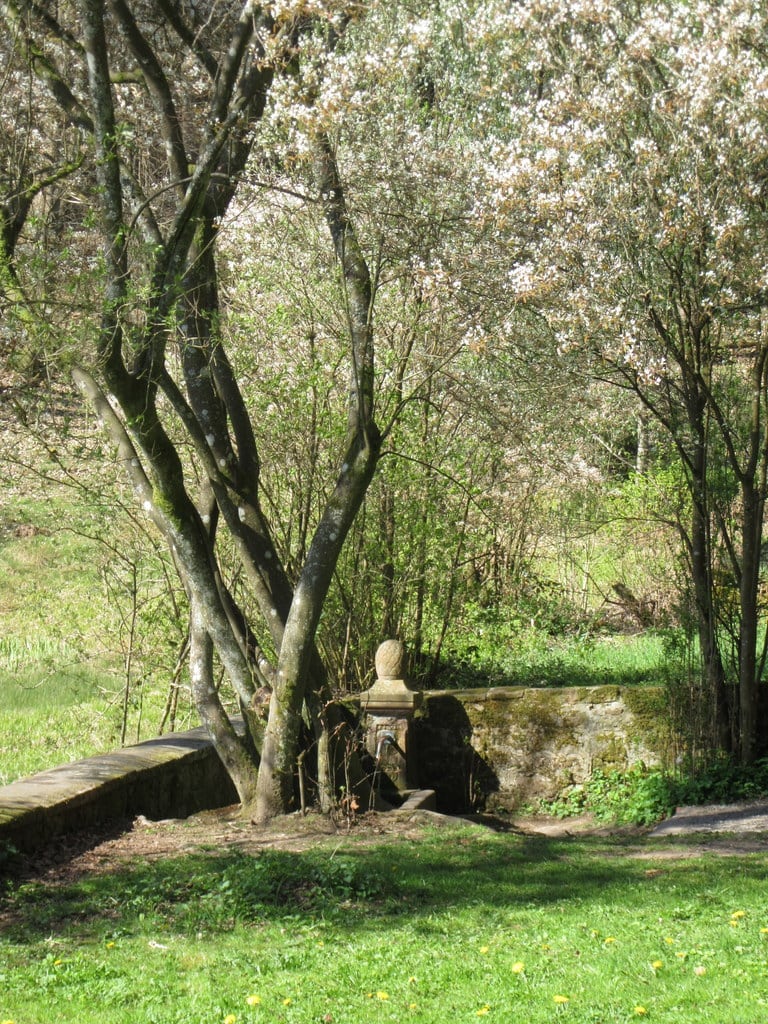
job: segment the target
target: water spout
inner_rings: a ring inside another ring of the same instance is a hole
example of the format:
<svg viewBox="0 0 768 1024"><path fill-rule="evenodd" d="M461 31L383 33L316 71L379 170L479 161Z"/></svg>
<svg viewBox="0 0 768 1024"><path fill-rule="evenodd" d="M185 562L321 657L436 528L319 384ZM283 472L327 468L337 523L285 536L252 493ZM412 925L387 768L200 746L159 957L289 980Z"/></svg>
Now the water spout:
<svg viewBox="0 0 768 1024"><path fill-rule="evenodd" d="M406 760L406 753L399 744L392 732L380 733L376 750L375 759L377 766L380 765L383 747L388 746L395 750L404 761Z"/></svg>

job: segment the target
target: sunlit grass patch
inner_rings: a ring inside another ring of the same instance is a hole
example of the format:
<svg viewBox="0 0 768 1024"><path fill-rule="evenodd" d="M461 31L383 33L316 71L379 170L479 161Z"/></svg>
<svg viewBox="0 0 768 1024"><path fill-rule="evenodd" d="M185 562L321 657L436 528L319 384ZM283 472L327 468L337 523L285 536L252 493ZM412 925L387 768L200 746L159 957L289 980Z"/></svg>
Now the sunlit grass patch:
<svg viewBox="0 0 768 1024"><path fill-rule="evenodd" d="M194 856L127 867L117 874L96 876L55 891L38 884L23 887L12 896L19 917L0 948L4 986L0 1014L17 1021L124 1022L238 1021L339 1022L486 1020L539 1022L565 1020L581 1024L646 1020L755 1024L768 1006L768 913L762 857L646 859L667 846L654 840L639 859L626 841L589 838L557 840L451 829L373 848L333 844L298 854L273 851L255 858L241 854Z"/></svg>
<svg viewBox="0 0 768 1024"><path fill-rule="evenodd" d="M34 479L30 491L6 489L0 511L0 731L0 786L30 774L157 735L161 722L170 727L165 710L174 686L174 729L185 729L200 724L197 716L192 717L187 687L174 670L186 624L182 611L177 623L166 610L164 577L146 540L114 506L107 512L92 495L88 499L65 487L42 488L41 480ZM130 588L131 574L120 576L123 557L137 570L135 595ZM134 596L139 624L130 610Z"/></svg>

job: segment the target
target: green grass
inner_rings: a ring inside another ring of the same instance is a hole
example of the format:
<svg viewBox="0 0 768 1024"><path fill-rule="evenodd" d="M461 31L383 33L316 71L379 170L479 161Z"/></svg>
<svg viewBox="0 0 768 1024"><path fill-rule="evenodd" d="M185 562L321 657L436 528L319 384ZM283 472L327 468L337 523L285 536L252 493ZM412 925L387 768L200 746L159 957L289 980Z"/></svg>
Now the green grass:
<svg viewBox="0 0 768 1024"><path fill-rule="evenodd" d="M103 674L98 676L80 665L69 669L46 670L31 668L15 671L0 668L0 733L3 737L3 752L0 758L0 786L41 770L114 748L118 743L120 734L119 681Z"/></svg>
<svg viewBox="0 0 768 1024"><path fill-rule="evenodd" d="M638 1019L679 1024L754 1024L768 1016L768 910L764 856L667 858L668 841L590 838L547 839L458 828L373 848L332 845L305 853L269 852L257 857L217 852L128 867L116 874L86 877L63 890L37 883L24 885L9 896L18 916L0 944L0 1019L31 1024L263 1024L267 1022L345 1024L490 1020L531 1023L616 1024Z"/></svg>
<svg viewBox="0 0 768 1024"><path fill-rule="evenodd" d="M544 648L537 651L535 646L529 659L521 664L509 666L519 685L524 681L529 685L618 685L659 684L663 678L665 655L663 641L660 635L650 632L627 636L590 636L551 641Z"/></svg>
<svg viewBox="0 0 768 1024"><path fill-rule="evenodd" d="M7 637L0 640L0 735L4 736L0 758L0 785L55 766L114 749L120 745L123 719L123 682L115 669L106 662L85 663L79 652L62 640ZM142 711L144 722L143 738L156 733L165 695L157 688L148 688ZM129 702L127 742L134 742L138 715L135 693Z"/></svg>
<svg viewBox="0 0 768 1024"><path fill-rule="evenodd" d="M112 510L111 515L66 487L44 486L42 480L31 477L26 488L7 488L0 500L0 729L3 740L0 755L0 786L31 773L119 747L125 719L127 743L157 734L165 704L178 642L160 611L153 589L162 590L156 568L140 534ZM121 563L114 551L136 560L140 570L140 628L131 653L131 683L126 701L124 667L129 641L124 619L129 597L119 589ZM181 702L177 728L196 726L186 693Z"/></svg>
<svg viewBox="0 0 768 1024"><path fill-rule="evenodd" d="M40 526L45 532L31 536L3 538L0 544L0 573L4 582L0 591L0 616L2 620L4 649L29 642L38 650L46 646L51 649L62 642L72 649L83 651L85 643L94 647L99 639L97 625L108 613L100 572L105 556L97 542L80 536L58 526ZM61 522L71 521L72 511L65 506L60 506Z"/></svg>
<svg viewBox="0 0 768 1024"><path fill-rule="evenodd" d="M123 681L116 675L101 668L76 665L49 670L29 668L14 673L0 668L0 734L3 738L0 760L0 786L43 770L118 748L121 744L124 714L127 718L126 744L157 735L168 691L160 685L146 684L143 696L135 690L130 697L127 713L124 707ZM176 726L177 730L197 727L199 722L186 697L180 701Z"/></svg>
<svg viewBox="0 0 768 1024"><path fill-rule="evenodd" d="M521 628L514 631L504 631L504 636L462 635L460 646L455 649L448 646L438 684L445 688L479 687L509 685L536 687L547 686L658 685L664 680L666 660L664 637L654 632L631 635L566 635L554 637L537 628Z"/></svg>

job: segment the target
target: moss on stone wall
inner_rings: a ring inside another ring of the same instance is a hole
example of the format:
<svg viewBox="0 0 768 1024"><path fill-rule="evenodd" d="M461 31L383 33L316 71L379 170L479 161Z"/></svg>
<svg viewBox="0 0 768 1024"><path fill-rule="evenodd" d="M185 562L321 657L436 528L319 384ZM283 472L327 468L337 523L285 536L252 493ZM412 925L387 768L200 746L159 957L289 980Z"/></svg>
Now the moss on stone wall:
<svg viewBox="0 0 768 1024"><path fill-rule="evenodd" d="M599 769L603 771L619 770L624 767L628 766L628 753L626 741L613 734L603 733L597 735L596 751L592 759L592 770Z"/></svg>
<svg viewBox="0 0 768 1024"><path fill-rule="evenodd" d="M515 687L476 691L426 693L423 710L415 724L415 746L418 751L420 786L437 790L439 808L450 812L499 805L511 807L538 797L552 800L563 786L587 781L595 767L622 770L637 762L664 763L671 747L669 717L664 691L657 689L624 689L615 686L529 689Z"/></svg>
<svg viewBox="0 0 768 1024"><path fill-rule="evenodd" d="M623 693L620 687L611 685L602 685L602 686L578 688L579 691L587 694L591 704L600 704L621 701Z"/></svg>
<svg viewBox="0 0 768 1024"><path fill-rule="evenodd" d="M513 692L498 691L488 696L484 702L465 706L479 754L491 764L503 763L512 745L526 749L532 758L545 748L558 749L576 743L577 718L563 699L564 690L544 690L520 689Z"/></svg>
<svg viewBox="0 0 768 1024"><path fill-rule="evenodd" d="M655 752L662 763L666 763L670 757L674 744L671 710L667 691L661 687L626 688L621 694L624 704L633 717L637 735L642 738L643 742Z"/></svg>

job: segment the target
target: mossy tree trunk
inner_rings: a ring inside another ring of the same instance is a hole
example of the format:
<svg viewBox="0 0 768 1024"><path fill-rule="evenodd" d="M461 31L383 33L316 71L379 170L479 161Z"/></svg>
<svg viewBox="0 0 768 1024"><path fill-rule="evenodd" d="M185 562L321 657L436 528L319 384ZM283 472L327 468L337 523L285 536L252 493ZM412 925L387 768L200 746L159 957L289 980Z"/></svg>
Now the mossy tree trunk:
<svg viewBox="0 0 768 1024"><path fill-rule="evenodd" d="M326 673L315 644L316 630L344 540L358 512L378 463L381 440L374 419L371 277L351 221L333 148L327 136L317 137L313 198L322 208L343 287L349 369L347 437L339 449L337 476L297 574L291 579L281 561L261 499L261 466L255 431L241 383L225 350L219 294L218 230L244 177L275 74L286 72L305 21L279 25L248 1L211 22L187 23L175 7L162 5L158 26L142 26L137 8L122 0L79 0L70 25L32 8L23 16L11 5L28 58L41 38L54 39L73 67L28 59L28 73L43 77L61 114L92 150L93 199L100 232L103 289L96 357L74 369L75 382L113 440L139 502L165 539L190 602L190 686L200 714L236 786L245 812L263 818L289 809L293 796L302 711L311 702L315 722L323 721L328 694ZM166 168L159 182L133 159L118 90L136 80L146 101L147 148L159 136ZM220 533L237 555L250 598L259 610L275 659L266 657L244 608L225 585L218 545ZM223 706L214 679L214 655L219 660L245 713L247 736L239 735ZM253 702L265 690L270 692L267 727L256 729ZM321 764L320 789L328 805L333 771ZM76 99L75 81L87 80L86 98ZM194 89L178 88L194 66Z"/></svg>

